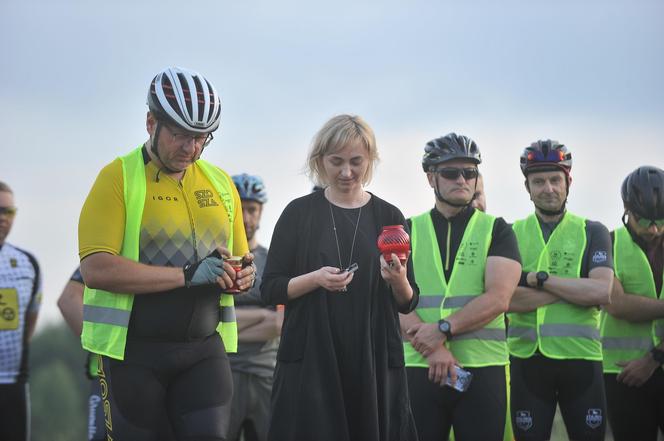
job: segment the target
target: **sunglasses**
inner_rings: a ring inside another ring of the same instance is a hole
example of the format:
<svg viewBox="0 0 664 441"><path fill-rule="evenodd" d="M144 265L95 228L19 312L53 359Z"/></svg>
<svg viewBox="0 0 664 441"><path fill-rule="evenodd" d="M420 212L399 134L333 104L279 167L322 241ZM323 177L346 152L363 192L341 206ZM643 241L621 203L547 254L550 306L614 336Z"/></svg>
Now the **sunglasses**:
<svg viewBox="0 0 664 441"><path fill-rule="evenodd" d="M435 170L435 173L445 179L452 180L458 180L459 176L463 176L465 180L469 180L477 178L479 173L477 168L462 168L446 167Z"/></svg>
<svg viewBox="0 0 664 441"><path fill-rule="evenodd" d="M638 225L643 228L649 228L652 224L657 225L655 226L659 228L663 226L664 226L664 219L660 219L654 220L643 218L633 213L631 213Z"/></svg>
<svg viewBox="0 0 664 441"><path fill-rule="evenodd" d="M0 215L8 215L6 216L12 217L16 214L17 210L17 208L15 207L0 207Z"/></svg>

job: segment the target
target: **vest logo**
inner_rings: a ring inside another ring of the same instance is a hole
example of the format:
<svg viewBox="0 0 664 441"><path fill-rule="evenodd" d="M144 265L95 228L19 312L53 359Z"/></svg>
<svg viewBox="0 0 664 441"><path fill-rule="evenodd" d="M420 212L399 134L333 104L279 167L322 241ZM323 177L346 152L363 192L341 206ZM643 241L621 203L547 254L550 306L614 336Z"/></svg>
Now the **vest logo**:
<svg viewBox="0 0 664 441"><path fill-rule="evenodd" d="M214 201L213 197L214 195L212 191L208 190L199 190L194 192L197 201L200 209L202 208L214 206L218 206L218 203Z"/></svg>
<svg viewBox="0 0 664 441"><path fill-rule="evenodd" d="M601 263L606 262L608 258L607 256L607 252L598 250L599 251L595 251L592 257L593 264L594 263Z"/></svg>
<svg viewBox="0 0 664 441"><path fill-rule="evenodd" d="M586 423L590 428L595 429L601 425L603 420L602 413L602 409L594 409L590 408L592 409L588 409L588 413L586 417Z"/></svg>
<svg viewBox="0 0 664 441"><path fill-rule="evenodd" d="M517 427L523 431L527 431L532 427L533 423L533 419L529 411L518 410L516 412L515 419Z"/></svg>

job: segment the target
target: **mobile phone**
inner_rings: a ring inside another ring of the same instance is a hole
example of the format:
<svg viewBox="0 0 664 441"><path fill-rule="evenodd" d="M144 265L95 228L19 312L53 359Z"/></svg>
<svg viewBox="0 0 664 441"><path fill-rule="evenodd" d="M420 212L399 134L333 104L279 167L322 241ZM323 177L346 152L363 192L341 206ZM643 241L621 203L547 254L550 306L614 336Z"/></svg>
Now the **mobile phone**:
<svg viewBox="0 0 664 441"><path fill-rule="evenodd" d="M460 392L465 392L468 388L471 382L473 375L470 371L465 370L460 367L455 365L454 368L456 371L457 377L457 381L453 384L449 375L449 373L445 383L446 385L455 389Z"/></svg>
<svg viewBox="0 0 664 441"><path fill-rule="evenodd" d="M357 263L352 263L349 267L344 270L346 272L352 273L356 271L359 267Z"/></svg>

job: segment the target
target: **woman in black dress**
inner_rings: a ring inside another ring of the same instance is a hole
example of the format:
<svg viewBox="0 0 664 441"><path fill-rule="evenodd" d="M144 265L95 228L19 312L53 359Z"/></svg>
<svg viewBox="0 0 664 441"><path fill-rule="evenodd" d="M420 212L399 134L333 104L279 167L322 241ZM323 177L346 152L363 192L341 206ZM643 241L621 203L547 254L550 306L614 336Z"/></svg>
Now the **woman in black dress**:
<svg viewBox="0 0 664 441"><path fill-rule="evenodd" d="M272 416L268 440L276 441L415 441L417 437L409 402L398 314L412 311L417 304L418 292L410 260L404 267L394 253L389 265L377 250L376 241L384 225L406 224L403 215L397 208L365 190L378 157L373 130L358 116L340 115L327 122L314 138L308 161L310 176L325 189L292 201L283 212L274 230L261 287L262 297L267 304L286 304L272 398ZM359 267L354 273L344 270L354 263Z"/></svg>

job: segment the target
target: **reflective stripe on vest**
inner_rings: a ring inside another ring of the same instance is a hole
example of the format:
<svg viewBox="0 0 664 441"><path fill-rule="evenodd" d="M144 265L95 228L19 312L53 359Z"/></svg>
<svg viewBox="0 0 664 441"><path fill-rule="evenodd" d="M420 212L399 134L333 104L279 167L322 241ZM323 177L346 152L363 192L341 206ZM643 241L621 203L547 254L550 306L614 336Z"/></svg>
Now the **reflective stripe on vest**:
<svg viewBox="0 0 664 441"><path fill-rule="evenodd" d="M127 333L133 303L134 295L126 293L114 293L85 287L83 317L83 328L81 338L83 348L91 352L108 356L112 358L123 360ZM134 261L138 261L140 244L139 236L147 188L142 146L121 157L123 176L126 220L122 247L120 255ZM231 181L215 167L199 159L196 164L200 166L203 173L210 181L223 202L229 217L230 231L227 246L232 254L233 236L233 228L235 212L233 205ZM220 323L217 329L222 337L227 352L235 352L237 348L237 328L235 317L233 296L222 293L220 301Z"/></svg>
<svg viewBox="0 0 664 441"><path fill-rule="evenodd" d="M420 296L416 312L423 322L434 323L441 318L449 316L485 292L484 279L486 262L495 218L479 211L475 211L468 223L455 258L453 270L448 284L444 274L439 248L430 212L412 218L411 238L415 276L420 292ZM446 344L460 363L469 367L476 367L508 364L508 355L506 345L504 316L500 315L482 329L454 336L452 340ZM408 343L404 343L406 366L428 367L427 361Z"/></svg>
<svg viewBox="0 0 664 441"><path fill-rule="evenodd" d="M602 310L601 317L601 329L603 353L603 368L605 373L618 373L623 369L615 364L619 361L627 361L639 358L662 340L663 320L642 322L634 322L618 319ZM655 299L657 296L653 273L646 255L642 250L632 239L629 232L624 226L614 232L614 261L615 275L620 281L627 295L637 295ZM661 291L659 298L663 295Z"/></svg>
<svg viewBox="0 0 664 441"><path fill-rule="evenodd" d="M522 358L530 357L539 347L540 352L548 357L558 359L572 359L601 360L601 346L599 336L599 313L596 307L583 307L562 300L526 313L509 313L508 342L510 354ZM523 272L546 271L552 275L565 278L579 278L584 251L587 243L586 220L567 212L555 229L546 244L537 218L534 214L525 219L515 222L513 226L517 239L522 259Z"/></svg>

